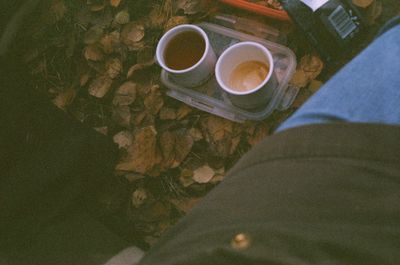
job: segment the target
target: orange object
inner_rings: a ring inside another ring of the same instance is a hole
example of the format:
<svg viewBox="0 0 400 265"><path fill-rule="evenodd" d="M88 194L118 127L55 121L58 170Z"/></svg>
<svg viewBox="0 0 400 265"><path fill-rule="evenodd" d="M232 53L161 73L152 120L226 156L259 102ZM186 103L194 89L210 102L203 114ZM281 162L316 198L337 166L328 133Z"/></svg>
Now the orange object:
<svg viewBox="0 0 400 265"><path fill-rule="evenodd" d="M276 19L284 21L290 21L289 15L288 15L286 11L282 10L278 10L264 6L244 0L220 0L220 2L246 10L259 14Z"/></svg>

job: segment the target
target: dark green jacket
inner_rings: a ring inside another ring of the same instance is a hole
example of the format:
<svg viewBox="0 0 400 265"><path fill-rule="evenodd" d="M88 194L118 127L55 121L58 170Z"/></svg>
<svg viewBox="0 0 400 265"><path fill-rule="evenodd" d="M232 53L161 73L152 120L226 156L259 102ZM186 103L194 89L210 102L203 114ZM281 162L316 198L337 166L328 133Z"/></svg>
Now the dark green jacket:
<svg viewBox="0 0 400 265"><path fill-rule="evenodd" d="M230 264L251 265L255 264L294 265L392 265L400 264L400 128L380 125L332 124L308 126L289 130L270 137L244 157L231 171L229 175L206 199L175 227L149 252L139 265L215 265Z"/></svg>

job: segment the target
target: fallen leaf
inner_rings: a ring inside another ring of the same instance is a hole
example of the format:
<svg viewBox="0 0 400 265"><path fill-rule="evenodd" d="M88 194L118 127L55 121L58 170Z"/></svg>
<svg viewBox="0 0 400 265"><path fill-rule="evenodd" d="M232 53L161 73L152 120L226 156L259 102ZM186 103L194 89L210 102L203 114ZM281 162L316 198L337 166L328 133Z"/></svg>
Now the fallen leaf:
<svg viewBox="0 0 400 265"><path fill-rule="evenodd" d="M166 107L162 108L159 114L161 120L175 120L177 115L175 109Z"/></svg>
<svg viewBox="0 0 400 265"><path fill-rule="evenodd" d="M205 165L193 171L193 180L198 183L202 184L207 183L214 177L215 173L215 172L212 168L207 165Z"/></svg>
<svg viewBox="0 0 400 265"><path fill-rule="evenodd" d="M134 133L134 137L132 145L127 149L128 153L126 157L121 160L116 167L117 170L130 171L137 172L143 174L152 169L156 165L161 162L161 158L159 150L157 146L157 132L153 126L149 126L138 130Z"/></svg>
<svg viewBox="0 0 400 265"><path fill-rule="evenodd" d="M204 11L204 0L177 0L176 3L176 9L179 10L179 9L183 10L184 14L191 15L195 14L199 12Z"/></svg>
<svg viewBox="0 0 400 265"><path fill-rule="evenodd" d="M136 99L136 85L133 81L128 81L123 84L116 90L115 95L113 101L113 105L118 106L116 105L125 106L132 104Z"/></svg>
<svg viewBox="0 0 400 265"><path fill-rule="evenodd" d="M104 53L109 54L116 52L120 47L120 33L117 31L113 31L112 33L106 34L101 38L100 42L100 46Z"/></svg>
<svg viewBox="0 0 400 265"><path fill-rule="evenodd" d="M309 81L313 80L318 77L318 76L324 68L324 64L321 59L317 56L315 55L310 54L303 56L300 61L299 66L298 68L303 70L305 74Z"/></svg>
<svg viewBox="0 0 400 265"><path fill-rule="evenodd" d="M102 98L108 93L111 88L112 83L112 79L106 75L101 75L99 76L93 80L89 86L89 94L93 96L98 98Z"/></svg>
<svg viewBox="0 0 400 265"><path fill-rule="evenodd" d="M95 44L93 44L85 47L84 52L84 56L86 60L97 61L101 61L104 57L104 56L101 49Z"/></svg>
<svg viewBox="0 0 400 265"><path fill-rule="evenodd" d="M187 213L197 204L201 201L202 198L199 198L194 197L190 198L186 198L178 199L173 198L169 199L169 203L170 202L178 209L182 212Z"/></svg>
<svg viewBox="0 0 400 265"><path fill-rule="evenodd" d="M180 176L179 180L183 187L188 187L194 183L195 183L193 179L193 171L187 169L183 169L180 174Z"/></svg>
<svg viewBox="0 0 400 265"><path fill-rule="evenodd" d="M173 16L175 17L171 17L167 22L164 27L164 30L165 32L179 25L186 24L190 23L189 22L187 17L185 16Z"/></svg>
<svg viewBox="0 0 400 265"><path fill-rule="evenodd" d="M308 88L312 93L314 93L320 89L320 88L323 84L323 82L316 80L312 80L309 85Z"/></svg>
<svg viewBox="0 0 400 265"><path fill-rule="evenodd" d="M130 127L131 119L131 112L129 106L116 106L113 110L112 115L112 119L119 125L123 127L128 128Z"/></svg>
<svg viewBox="0 0 400 265"><path fill-rule="evenodd" d="M57 106L59 108L65 110L66 107L72 103L76 96L76 90L72 87L58 94L53 100L53 104Z"/></svg>
<svg viewBox="0 0 400 265"><path fill-rule="evenodd" d="M144 104L148 112L154 115L155 115L160 111L164 104L164 102L163 97L158 85L152 86L150 94L144 99Z"/></svg>
<svg viewBox="0 0 400 265"><path fill-rule="evenodd" d="M191 151L194 142L192 138L188 132L184 129L173 131L167 131L162 134L160 138L160 143L163 160L161 164L162 170L165 170L170 168L174 168L178 167Z"/></svg>
<svg viewBox="0 0 400 265"><path fill-rule="evenodd" d="M128 11L127 10L123 10L119 12L118 12L115 17L114 20L117 23L121 25L122 25L126 24L130 22L130 15Z"/></svg>
<svg viewBox="0 0 400 265"><path fill-rule="evenodd" d="M184 119L186 116L192 112L192 108L184 104L182 104L179 108L177 112L177 119L180 120Z"/></svg>
<svg viewBox="0 0 400 265"><path fill-rule="evenodd" d="M168 18L168 17L163 11L161 6L157 5L150 11L150 12L145 22L147 28L161 28L165 23Z"/></svg>
<svg viewBox="0 0 400 265"><path fill-rule="evenodd" d="M135 208L139 208L145 201L147 198L147 193L145 189L143 188L139 188L134 191L132 195L132 204Z"/></svg>
<svg viewBox="0 0 400 265"><path fill-rule="evenodd" d="M120 5L121 1L122 0L110 0L110 5L114 7L118 7Z"/></svg>
<svg viewBox="0 0 400 265"><path fill-rule="evenodd" d="M133 140L133 136L131 132L129 131L122 131L113 136L113 138L114 143L116 143L120 149L126 149L131 145Z"/></svg>
<svg viewBox="0 0 400 265"><path fill-rule="evenodd" d="M257 126L253 135L248 138L248 143L252 146L254 146L259 143L266 138L269 134L270 129L268 125L264 124L260 124L262 125Z"/></svg>
<svg viewBox="0 0 400 265"><path fill-rule="evenodd" d="M121 34L122 41L125 45L130 46L134 46L144 38L145 33L143 25L136 22L130 22L123 27Z"/></svg>
<svg viewBox="0 0 400 265"><path fill-rule="evenodd" d="M131 67L130 68L127 73L127 78L133 78L133 75L138 71L144 69L153 65L155 61L153 60L155 59L152 59L147 62L143 63L139 63L134 65Z"/></svg>
<svg viewBox="0 0 400 265"><path fill-rule="evenodd" d="M102 134L107 136L108 134L108 128L107 126L103 126L101 127L95 127L94 129L98 132Z"/></svg>
<svg viewBox="0 0 400 265"><path fill-rule="evenodd" d="M49 10L50 14L54 17L55 21L60 21L65 15L68 10L68 9L63 0L53 0Z"/></svg>
<svg viewBox="0 0 400 265"><path fill-rule="evenodd" d="M195 142L198 141L202 140L204 138L200 130L196 128L192 127L194 128L189 129L189 133Z"/></svg>
<svg viewBox="0 0 400 265"><path fill-rule="evenodd" d="M290 81L290 84L299 88L301 88L306 87L309 82L309 80L305 73L302 69L297 69L295 73Z"/></svg>
<svg viewBox="0 0 400 265"><path fill-rule="evenodd" d="M84 43L88 45L93 44L100 40L103 35L103 28L97 25L96 25L92 27L85 33L84 39Z"/></svg>
<svg viewBox="0 0 400 265"><path fill-rule="evenodd" d="M120 74L122 71L122 63L120 59L118 58L110 58L106 63L106 71L108 75L111 79L113 79L120 75Z"/></svg>
<svg viewBox="0 0 400 265"><path fill-rule="evenodd" d="M366 8L372 4L375 0L352 0L352 3L356 6L363 8Z"/></svg>

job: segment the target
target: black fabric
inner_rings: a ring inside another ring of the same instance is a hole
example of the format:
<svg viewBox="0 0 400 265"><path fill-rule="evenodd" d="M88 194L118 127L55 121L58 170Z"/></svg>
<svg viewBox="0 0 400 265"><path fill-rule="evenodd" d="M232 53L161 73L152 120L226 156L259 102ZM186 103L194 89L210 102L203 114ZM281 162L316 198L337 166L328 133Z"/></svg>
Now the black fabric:
<svg viewBox="0 0 400 265"><path fill-rule="evenodd" d="M102 187L108 183L112 176L117 156L117 149L110 139L79 123L51 104L50 100L34 91L27 71L17 57L2 57L0 61L0 233L0 253L9 254L17 253L21 249L29 249L39 242L34 240L45 230L79 211L88 213L95 205L97 193L103 191ZM47 254L51 255L52 249L48 249Z"/></svg>
<svg viewBox="0 0 400 265"><path fill-rule="evenodd" d="M243 265L258 264L291 265L295 264L342 265L396 265L400 260L400 128L380 125L348 124L333 124L329 125L315 125L292 129L270 137L244 157L230 172L222 184L210 193L199 206L195 208L152 249L148 253L139 265L161 264L166 265L178 264L205 265L239 264ZM247 234L250 239L250 247L239 250L231 246L232 240L237 233Z"/></svg>

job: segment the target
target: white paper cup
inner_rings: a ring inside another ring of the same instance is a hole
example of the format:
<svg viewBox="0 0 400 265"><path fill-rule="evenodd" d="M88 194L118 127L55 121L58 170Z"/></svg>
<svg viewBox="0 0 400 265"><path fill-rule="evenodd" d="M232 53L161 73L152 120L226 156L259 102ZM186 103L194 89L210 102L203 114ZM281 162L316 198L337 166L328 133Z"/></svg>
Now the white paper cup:
<svg viewBox="0 0 400 265"><path fill-rule="evenodd" d="M271 52L264 46L258 43L249 41L247 42L241 42L231 46L224 51L219 58L216 64L216 68L215 73L218 84L227 94L232 104L245 109L251 109L266 105L272 97L274 93L274 90L277 86L277 80L274 71L274 64ZM269 67L269 71L266 77L262 83L253 89L245 91L239 91L230 87L229 83L233 72L237 66L248 61L258 61L267 64Z"/></svg>
<svg viewBox="0 0 400 265"><path fill-rule="evenodd" d="M160 40L157 46L156 54L156 58L159 65L168 73L171 80L176 83L186 87L195 87L200 85L204 83L213 75L215 67L216 60L216 56L210 44L207 34L199 27L194 25L184 24L173 28L164 34ZM187 69L179 70L172 69L166 65L164 54L168 44L177 34L187 31L193 31L199 33L203 38L205 42L205 50L203 55L199 61L195 64Z"/></svg>

